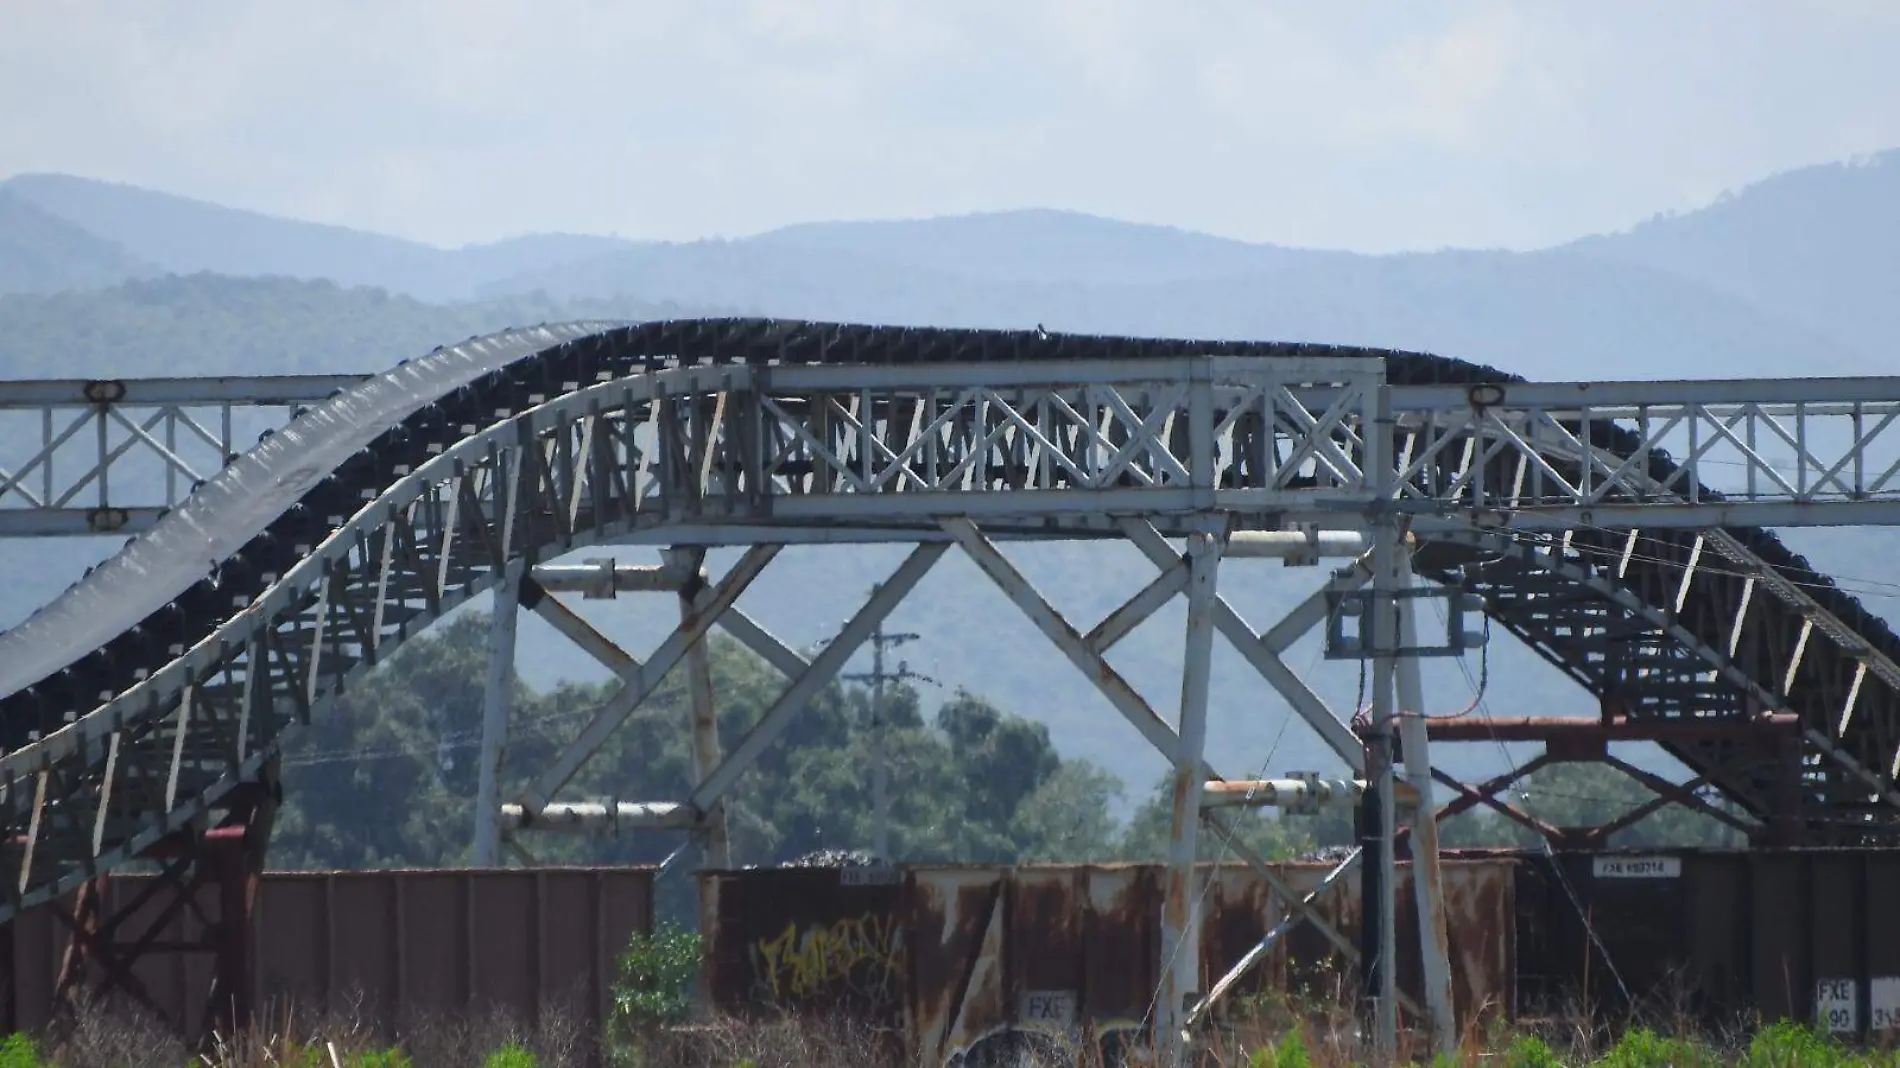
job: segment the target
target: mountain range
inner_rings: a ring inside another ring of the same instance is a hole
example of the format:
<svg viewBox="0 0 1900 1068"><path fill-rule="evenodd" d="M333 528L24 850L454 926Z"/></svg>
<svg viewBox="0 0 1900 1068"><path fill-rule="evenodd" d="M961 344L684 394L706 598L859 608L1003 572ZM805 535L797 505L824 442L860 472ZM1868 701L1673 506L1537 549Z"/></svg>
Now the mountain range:
<svg viewBox="0 0 1900 1068"><path fill-rule="evenodd" d="M525 321L725 313L924 325L1037 326L1072 332L1322 341L1442 352L1542 379L1681 378L1890 373L1900 312L1900 151L1773 176L1701 208L1537 251L1451 250L1378 256L1262 244L1048 209L926 219L801 224L737 240L670 243L539 233L455 249L248 212L140 188L51 173L0 181L0 377L376 370L450 340ZM928 635L913 658L931 676L985 692L1050 724L1058 743L1144 789L1162 764L968 567L950 562L899 612L899 624ZM793 551L746 600L769 625L799 644L824 636L895 557L880 549L857 553ZM1329 760L1300 726L1278 735L1286 713L1231 662L1215 692L1213 743L1241 765L1330 768ZM1025 572L1087 625L1147 579L1141 558L1109 549L1056 544L1022 550ZM116 545L86 542L0 545L0 627L16 621ZM1526 651L1502 641L1489 667L1492 693L1512 695L1513 711L1585 711L1590 703ZM1166 715L1177 690L1178 619L1162 616L1125 643L1116 660ZM1897 546L1891 530L1799 532L1796 547L1855 576L1881 571ZM1234 599L1259 624L1303 596L1313 571L1248 571ZM588 675L585 659L527 625L532 681ZM667 613L608 605L635 645L660 633ZM1315 661L1317 686L1341 706L1354 700L1351 673ZM1446 664L1427 679L1448 705L1469 700L1469 682ZM1500 759L1491 751L1448 759L1477 773ZM1868 603L1891 618L1891 597Z"/></svg>

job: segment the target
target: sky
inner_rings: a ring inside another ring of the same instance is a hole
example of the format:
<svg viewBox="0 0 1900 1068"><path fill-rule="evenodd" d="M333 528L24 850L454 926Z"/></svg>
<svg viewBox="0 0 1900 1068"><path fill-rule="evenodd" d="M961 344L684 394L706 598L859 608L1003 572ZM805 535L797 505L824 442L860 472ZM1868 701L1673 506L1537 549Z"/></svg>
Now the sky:
<svg viewBox="0 0 1900 1068"><path fill-rule="evenodd" d="M1447 247L1537 248L1698 205L1778 171L1900 147L1900 3L1884 0L1296 2L1081 0L697 0L663 3L592 0L117 0L0 0L0 175L50 170L121 181L256 210L379 231L450 246L543 230L676 240L744 235L802 221L925 216L1030 207L1061 208L1283 244L1376 252Z"/></svg>

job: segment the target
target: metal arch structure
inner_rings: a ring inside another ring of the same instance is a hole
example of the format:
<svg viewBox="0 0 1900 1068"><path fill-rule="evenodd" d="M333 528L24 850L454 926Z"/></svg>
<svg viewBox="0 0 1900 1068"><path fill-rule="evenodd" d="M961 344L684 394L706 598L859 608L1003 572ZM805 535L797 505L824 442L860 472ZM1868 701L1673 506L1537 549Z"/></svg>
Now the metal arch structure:
<svg viewBox="0 0 1900 1068"><path fill-rule="evenodd" d="M1176 875L1185 878L1208 769L1193 743L1212 633L1232 640L1357 771L1366 757L1339 717L1286 684L1274 645L1284 626L1258 634L1219 597L1216 580L1236 530L1366 528L1376 550L1392 522L1411 525L1419 573L1482 597L1485 611L1628 718L1746 723L1772 711L1798 716L1805 750L1797 789L1743 767L1711 741L1666 743L1743 807L1809 841L1891 840L1900 822L1894 780L1900 730L1900 640L1764 530L1720 524L1883 522L1896 497L1887 432L1900 406L1900 379L1530 386L1494 370L1427 355L1307 346L1101 338L740 320L526 330L449 349L327 400L206 484L121 555L203 545L176 530L233 512L212 577L194 560L130 570L150 587L109 639L30 661L35 681L0 698L0 818L7 822L0 917L70 889L177 836L203 833L241 786L266 777L280 738L435 617L498 583L540 612L531 569L588 544L642 542L677 549L682 625L646 660L616 662L626 683L518 802L522 819L540 814L596 746L714 624L745 633L794 679L781 702L726 754L694 748L699 779L683 818L702 820L731 781L927 568L953 544L969 555L1177 766ZM734 600L784 543L869 540L913 543L912 556L826 651L807 663L732 610ZM1055 613L1009 564L998 542L1047 538L1131 538L1162 574L1086 635ZM1183 722L1170 726L1105 667L1100 653L1163 600L1190 600ZM699 548L750 545L737 567L715 581L696 577ZM1378 658L1402 705L1418 696L1390 651ZM1366 580L1392 594L1391 564L1346 575L1332 595ZM1192 991L1191 971L1169 971L1174 996ZM1792 463L1768 453L1769 439L1794 450ZM127 579L108 565L89 584ZM1170 996L1165 1020L1188 1009Z"/></svg>

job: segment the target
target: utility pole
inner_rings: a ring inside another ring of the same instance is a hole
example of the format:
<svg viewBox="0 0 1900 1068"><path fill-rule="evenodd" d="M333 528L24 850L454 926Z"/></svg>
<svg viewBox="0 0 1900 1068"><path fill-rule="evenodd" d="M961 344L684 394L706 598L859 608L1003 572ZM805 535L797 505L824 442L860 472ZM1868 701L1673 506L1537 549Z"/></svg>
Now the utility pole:
<svg viewBox="0 0 1900 1068"><path fill-rule="evenodd" d="M873 853L881 863L890 861L889 828L888 766L884 735L884 690L886 682L899 683L914 679L933 683L937 680L910 670L906 662L900 661L895 672L886 672L886 647L893 648L921 638L919 633L888 633L880 623L869 640L872 647L873 665L871 673L844 674L846 680L869 683L872 689L869 731L869 743L872 765L873 827Z"/></svg>

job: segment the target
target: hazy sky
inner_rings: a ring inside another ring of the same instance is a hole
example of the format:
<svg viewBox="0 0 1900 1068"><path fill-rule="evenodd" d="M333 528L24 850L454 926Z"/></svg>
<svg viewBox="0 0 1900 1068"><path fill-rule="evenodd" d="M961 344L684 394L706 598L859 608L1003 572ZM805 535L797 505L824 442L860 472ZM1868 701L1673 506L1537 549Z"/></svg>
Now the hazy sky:
<svg viewBox="0 0 1900 1068"><path fill-rule="evenodd" d="M53 170L131 182L226 203L452 244L553 229L675 239L739 235L803 220L927 215L1030 206L1061 207L1260 240L1375 251L1450 245L1528 247L1628 225L1660 210L1688 208L1775 171L1900 146L1900 3L1895 0L1606 0L1334 3L1215 0L940 0L924 3L783 0L614 3L585 0L0 0L0 173Z"/></svg>

